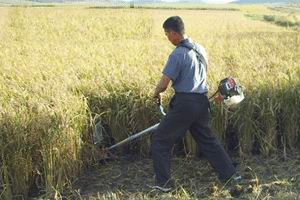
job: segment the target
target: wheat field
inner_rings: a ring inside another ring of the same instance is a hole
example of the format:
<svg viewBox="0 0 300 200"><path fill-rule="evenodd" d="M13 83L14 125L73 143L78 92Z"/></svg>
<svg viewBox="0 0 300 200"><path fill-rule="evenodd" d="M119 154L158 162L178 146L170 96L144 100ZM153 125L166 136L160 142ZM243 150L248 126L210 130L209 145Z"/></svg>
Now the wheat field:
<svg viewBox="0 0 300 200"><path fill-rule="evenodd" d="M267 156L279 152L287 153L299 146L300 90L300 36L299 31L248 18L244 14L250 12L266 10L266 8L244 8L239 11L216 10L104 9L85 6L66 6L62 7L0 7L0 142L0 199L11 199L22 195L25 199L37 190L51 195L61 191L87 166L94 162L96 152L92 142L93 127L98 121L109 126L114 138L118 141L157 122L160 117L151 98L152 92L161 74L162 69L173 47L164 36L162 24L167 17L174 15L180 15L185 22L187 34L207 49L210 61L208 78L211 94L217 89L218 81L228 76L237 77L245 88L246 100L235 109L228 109L223 106L212 104L212 127L223 142L226 138L225 132L229 122L236 128L239 139L239 150L242 154L249 155L253 147L253 143L258 144L260 153ZM137 143L140 154L147 155L149 148L149 138L145 137ZM171 88L166 94L163 103L166 109L168 100L172 94ZM189 141L191 152L195 148L193 142Z"/></svg>

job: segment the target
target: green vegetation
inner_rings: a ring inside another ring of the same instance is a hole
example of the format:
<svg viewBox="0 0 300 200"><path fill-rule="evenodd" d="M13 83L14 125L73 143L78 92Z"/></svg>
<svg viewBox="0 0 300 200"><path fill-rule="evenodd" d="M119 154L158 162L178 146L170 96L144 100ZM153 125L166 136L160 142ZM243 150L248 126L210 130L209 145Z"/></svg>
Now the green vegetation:
<svg viewBox="0 0 300 200"><path fill-rule="evenodd" d="M285 27L288 28L294 28L299 30L300 26L300 21L295 15L289 16L285 16L267 15L262 15L250 14L246 14L246 16L256 20L259 20L273 23L279 26Z"/></svg>
<svg viewBox="0 0 300 200"><path fill-rule="evenodd" d="M255 20L259 20L269 22L274 24L280 26L288 28L292 28L296 30L300 30L300 15L299 4L293 3L295 4L288 4L285 6L278 6L268 7L269 11L265 10L265 11L261 10L261 11L249 11L244 15L251 18Z"/></svg>

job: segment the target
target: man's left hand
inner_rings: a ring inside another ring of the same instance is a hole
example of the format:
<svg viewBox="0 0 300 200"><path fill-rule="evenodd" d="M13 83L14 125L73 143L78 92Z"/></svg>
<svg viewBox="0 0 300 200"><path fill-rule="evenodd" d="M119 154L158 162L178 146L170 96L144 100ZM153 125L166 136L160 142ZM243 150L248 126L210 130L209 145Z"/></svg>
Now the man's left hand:
<svg viewBox="0 0 300 200"><path fill-rule="evenodd" d="M161 105L162 99L162 97L160 93L158 95L154 95L153 97L155 102L157 105Z"/></svg>

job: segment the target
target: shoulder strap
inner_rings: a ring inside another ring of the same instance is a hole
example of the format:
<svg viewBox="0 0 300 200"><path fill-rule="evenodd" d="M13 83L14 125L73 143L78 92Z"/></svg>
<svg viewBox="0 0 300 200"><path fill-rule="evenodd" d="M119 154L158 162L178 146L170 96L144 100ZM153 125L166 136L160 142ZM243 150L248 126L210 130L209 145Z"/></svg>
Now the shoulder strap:
<svg viewBox="0 0 300 200"><path fill-rule="evenodd" d="M177 47L184 47L190 50L194 50L196 54L199 61L204 65L206 70L207 70L207 65L206 61L203 56L196 48L194 43L191 43L184 42L180 43Z"/></svg>

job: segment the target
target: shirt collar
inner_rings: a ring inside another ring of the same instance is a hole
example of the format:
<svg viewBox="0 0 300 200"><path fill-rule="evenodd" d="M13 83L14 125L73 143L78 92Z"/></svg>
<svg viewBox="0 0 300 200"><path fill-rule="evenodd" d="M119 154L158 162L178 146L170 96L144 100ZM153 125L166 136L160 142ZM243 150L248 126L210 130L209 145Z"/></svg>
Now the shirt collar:
<svg viewBox="0 0 300 200"><path fill-rule="evenodd" d="M188 43L193 43L192 39L189 37L186 38L181 41L181 42L176 45L176 46L180 46L181 44Z"/></svg>

